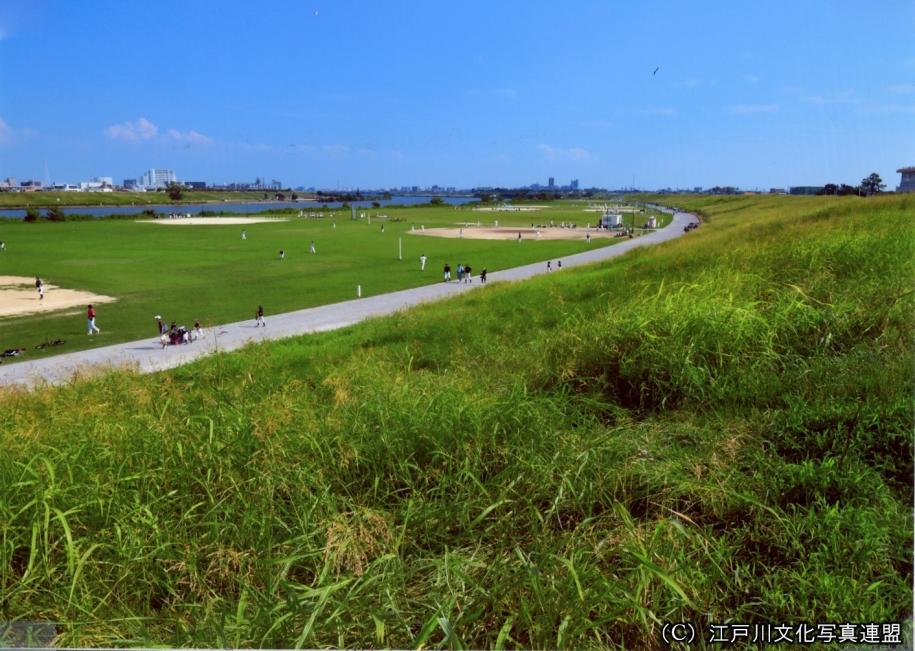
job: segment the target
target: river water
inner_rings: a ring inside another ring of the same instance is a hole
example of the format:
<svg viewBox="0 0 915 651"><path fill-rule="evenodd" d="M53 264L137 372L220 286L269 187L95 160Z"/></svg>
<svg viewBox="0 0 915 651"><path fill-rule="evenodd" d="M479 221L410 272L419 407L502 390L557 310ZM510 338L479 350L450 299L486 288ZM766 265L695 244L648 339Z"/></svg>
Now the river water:
<svg viewBox="0 0 915 651"><path fill-rule="evenodd" d="M197 214L203 211L241 213L247 214L265 211L291 208L308 211L312 211L325 205L329 208L338 209L342 207L342 202L288 201L227 202L172 204L156 204L109 206L61 206L66 214L78 214L102 217L117 214L139 214L148 209L161 213L184 213ZM379 198L362 201L351 201L350 204L358 209L371 208L374 200L383 206L396 205L412 206L413 205L428 204L433 195L428 196L394 196L387 200ZM0 218L23 218L26 213L25 208L0 209ZM478 200L473 197L441 197L446 205L461 205ZM46 209L40 208L41 215L46 214Z"/></svg>

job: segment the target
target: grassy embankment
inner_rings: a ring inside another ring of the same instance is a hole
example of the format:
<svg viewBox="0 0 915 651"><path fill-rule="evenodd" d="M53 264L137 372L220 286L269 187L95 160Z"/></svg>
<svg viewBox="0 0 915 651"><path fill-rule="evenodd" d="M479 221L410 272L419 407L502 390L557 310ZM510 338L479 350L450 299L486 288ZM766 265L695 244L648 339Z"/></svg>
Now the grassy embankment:
<svg viewBox="0 0 915 651"><path fill-rule="evenodd" d="M259 304L270 314L353 299L360 284L364 297L440 281L442 264L463 262L492 271L579 252L613 242L594 238L589 246L582 238L576 241L503 241L435 238L407 234L412 227L455 226L457 222L474 220L526 225L535 220L594 222L595 214L583 212L581 205L562 202L537 214L481 213L449 207L428 207L370 210L403 221L351 221L348 213L334 212L336 219L301 219L285 215L291 221L233 226L183 226L114 221L34 223L0 221L0 237L8 246L0 258L0 276L42 277L45 283L117 298L116 302L98 306L99 336L87 337L82 308L0 318L0 349L27 348L19 361L133 340L155 334L154 314L189 325L198 318L207 326L250 318ZM54 338L67 340L63 345L36 351L35 346ZM419 272L418 257L423 252L429 257L425 274ZM403 240L403 261L397 260L398 238ZM310 241L315 240L318 255L308 254ZM248 240L240 240L241 229L248 230ZM286 251L286 260L278 260L279 249Z"/></svg>
<svg viewBox="0 0 915 651"><path fill-rule="evenodd" d="M119 373L33 393L7 392L0 399L0 618L61 621L62 643L96 645L152 644L228 646L659 647L660 621L833 622L895 621L910 617L912 574L912 294L915 197L674 199L703 211L708 223L680 240L589 269L564 271L513 286L499 286L341 331L254 347L152 377Z"/></svg>

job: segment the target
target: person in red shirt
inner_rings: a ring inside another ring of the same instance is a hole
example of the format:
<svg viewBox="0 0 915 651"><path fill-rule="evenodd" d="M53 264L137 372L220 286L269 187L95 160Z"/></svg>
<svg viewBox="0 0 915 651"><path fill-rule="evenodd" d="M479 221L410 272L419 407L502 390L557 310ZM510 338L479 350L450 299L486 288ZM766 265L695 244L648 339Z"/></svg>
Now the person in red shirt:
<svg viewBox="0 0 915 651"><path fill-rule="evenodd" d="M94 330L95 333L100 333L100 329L96 326L95 322L96 314L94 307L90 304L87 309L88 329L88 335L92 335Z"/></svg>

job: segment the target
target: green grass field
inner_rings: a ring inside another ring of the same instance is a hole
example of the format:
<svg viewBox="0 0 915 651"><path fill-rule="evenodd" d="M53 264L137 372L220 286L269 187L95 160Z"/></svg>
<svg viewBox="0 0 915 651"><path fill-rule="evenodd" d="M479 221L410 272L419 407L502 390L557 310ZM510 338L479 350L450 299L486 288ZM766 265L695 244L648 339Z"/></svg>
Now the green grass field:
<svg viewBox="0 0 915 651"><path fill-rule="evenodd" d="M611 244L612 240L572 241L497 241L439 238L407 234L411 227L453 226L459 221L500 219L500 224L577 220L582 226L596 215L581 211L585 205L566 202L536 214L484 213L440 207L369 210L366 215L379 214L404 221L351 220L349 213L335 211L336 219L299 219L278 223L254 223L242 226L176 226L113 220L31 224L0 221L0 240L6 240L7 249L0 257L0 275L39 276L48 284L117 298L117 302L99 306L97 322L102 331L99 336L87 337L83 315L85 307L58 312L0 318L0 349L28 348L21 360L137 339L157 333L153 316L160 314L167 320L191 325L197 318L207 326L250 318L259 304L270 314L356 298L356 285L368 296L440 281L443 263L468 263L477 270L494 271ZM34 346L60 337L68 343L41 351ZM418 259L423 252L429 257L425 273L420 273ZM398 260L398 237L403 240L403 260ZM310 241L316 241L317 255L309 254ZM286 260L277 258L280 248L286 251ZM248 230L248 240L241 241L241 230Z"/></svg>
<svg viewBox="0 0 915 651"><path fill-rule="evenodd" d="M723 623L907 622L911 616L913 513L912 361L915 258L915 196L870 198L666 198L704 213L704 226L675 241L643 249L611 262L477 292L334 332L259 345L149 377L120 372L37 391L1 390L0 406L0 618L57 621L62 645L468 648L661 648L662 622Z"/></svg>

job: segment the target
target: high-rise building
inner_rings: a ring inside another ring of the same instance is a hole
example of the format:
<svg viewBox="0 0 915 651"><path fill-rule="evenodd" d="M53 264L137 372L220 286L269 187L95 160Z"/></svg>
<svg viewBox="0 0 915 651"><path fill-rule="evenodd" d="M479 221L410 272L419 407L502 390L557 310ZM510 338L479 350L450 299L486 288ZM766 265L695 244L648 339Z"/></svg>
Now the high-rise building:
<svg viewBox="0 0 915 651"><path fill-rule="evenodd" d="M177 182L176 176L174 171L166 169L155 169L151 168L140 177L139 181L139 185L146 188L160 188L168 186L171 183Z"/></svg>
<svg viewBox="0 0 915 651"><path fill-rule="evenodd" d="M579 180L577 179L572 179L570 183L570 188L573 190L578 190L579 188Z"/></svg>
<svg viewBox="0 0 915 651"><path fill-rule="evenodd" d="M554 177L549 177L548 180L548 188L553 189L555 188L555 181Z"/></svg>

